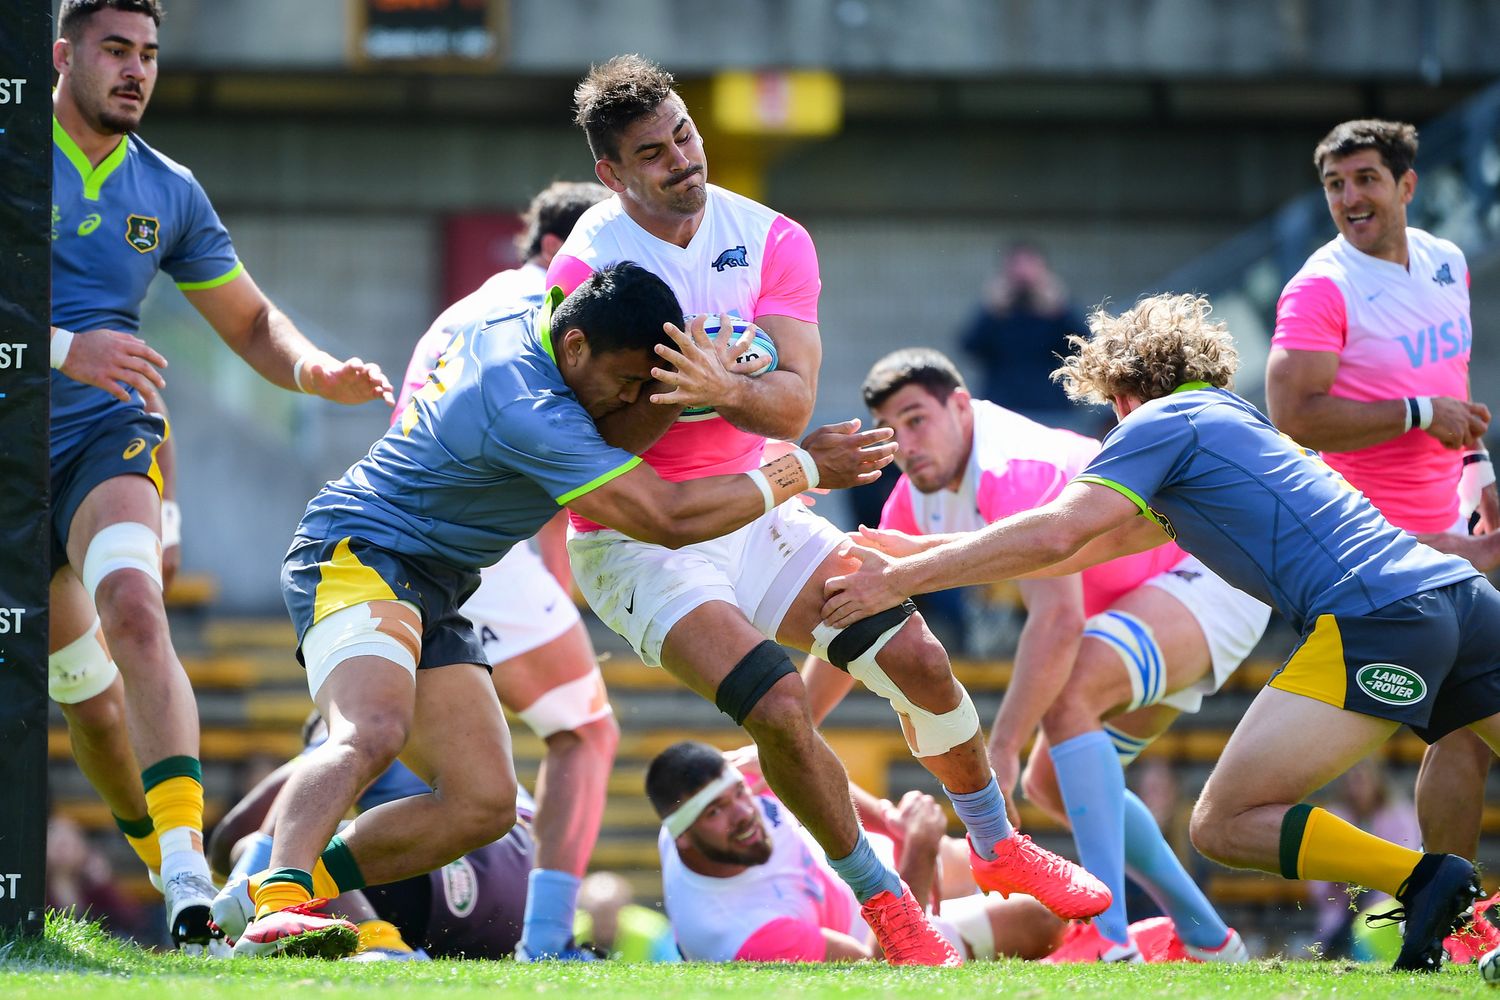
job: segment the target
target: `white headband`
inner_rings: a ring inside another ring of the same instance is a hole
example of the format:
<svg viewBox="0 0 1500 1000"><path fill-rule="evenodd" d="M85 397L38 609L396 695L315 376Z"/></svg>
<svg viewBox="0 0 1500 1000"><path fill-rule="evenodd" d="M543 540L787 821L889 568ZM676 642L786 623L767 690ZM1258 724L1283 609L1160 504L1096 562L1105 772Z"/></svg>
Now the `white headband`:
<svg viewBox="0 0 1500 1000"><path fill-rule="evenodd" d="M743 777L738 770L726 764L724 771L664 818L662 824L674 838L682 835L701 815L708 806L725 791L743 782Z"/></svg>

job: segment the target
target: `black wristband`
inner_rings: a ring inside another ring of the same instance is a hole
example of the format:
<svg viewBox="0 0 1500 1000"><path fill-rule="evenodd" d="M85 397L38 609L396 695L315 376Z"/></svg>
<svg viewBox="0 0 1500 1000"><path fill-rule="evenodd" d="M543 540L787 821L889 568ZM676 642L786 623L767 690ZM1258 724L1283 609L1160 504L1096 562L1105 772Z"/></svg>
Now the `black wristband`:
<svg viewBox="0 0 1500 1000"><path fill-rule="evenodd" d="M1409 428L1419 428L1421 420L1421 413L1417 397L1407 397L1406 401L1409 411Z"/></svg>

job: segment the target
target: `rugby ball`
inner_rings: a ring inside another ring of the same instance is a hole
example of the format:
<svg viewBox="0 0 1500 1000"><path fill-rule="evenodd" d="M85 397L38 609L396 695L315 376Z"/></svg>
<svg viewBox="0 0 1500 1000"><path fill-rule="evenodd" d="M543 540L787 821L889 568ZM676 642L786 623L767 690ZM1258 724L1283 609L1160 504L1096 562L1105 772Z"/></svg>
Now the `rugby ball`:
<svg viewBox="0 0 1500 1000"><path fill-rule="evenodd" d="M754 330L752 342L736 356L735 362L739 364L763 364L765 366L749 373L750 377L758 377L777 368L779 358L774 343L769 336L752 322L730 316L731 326L728 335L738 342L749 331ZM712 340L716 340L722 332L722 316L710 315L706 320L704 332ZM712 407L689 407L684 410L679 419L702 419L712 415L714 411ZM699 314L684 315L684 329L694 322ZM769 357L769 364L764 363Z"/></svg>
<svg viewBox="0 0 1500 1000"><path fill-rule="evenodd" d="M1479 961L1479 970L1483 981L1493 986L1500 986L1500 948L1496 948L1483 955Z"/></svg>

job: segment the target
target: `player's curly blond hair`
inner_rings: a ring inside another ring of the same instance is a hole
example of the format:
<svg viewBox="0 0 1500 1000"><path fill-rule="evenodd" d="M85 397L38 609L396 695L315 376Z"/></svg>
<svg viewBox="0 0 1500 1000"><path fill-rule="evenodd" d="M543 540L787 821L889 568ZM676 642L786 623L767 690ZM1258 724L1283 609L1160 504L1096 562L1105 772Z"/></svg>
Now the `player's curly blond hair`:
<svg viewBox="0 0 1500 1000"><path fill-rule="evenodd" d="M1088 318L1090 337L1074 335L1067 338L1074 351L1052 375L1073 400L1110 404L1116 395L1133 396L1145 401L1165 396L1186 382L1203 381L1217 387L1229 388L1240 360L1225 323L1209 321L1212 308L1206 296L1190 294L1160 294L1140 299L1133 307L1114 317L1101 305Z"/></svg>

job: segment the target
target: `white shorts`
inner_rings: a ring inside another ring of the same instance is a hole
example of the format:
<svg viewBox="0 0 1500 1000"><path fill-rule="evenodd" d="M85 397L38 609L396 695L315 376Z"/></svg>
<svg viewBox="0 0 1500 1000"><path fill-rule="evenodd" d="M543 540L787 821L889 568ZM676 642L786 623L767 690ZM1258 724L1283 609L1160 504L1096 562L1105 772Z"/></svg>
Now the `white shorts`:
<svg viewBox="0 0 1500 1000"><path fill-rule="evenodd" d="M490 663L495 665L542 646L567 632L580 618L572 599L561 587L535 552L525 543L516 545L497 563L482 570L480 585L459 610L472 622Z"/></svg>
<svg viewBox="0 0 1500 1000"><path fill-rule="evenodd" d="M1214 694L1256 646L1268 623L1271 609L1256 599L1230 585L1191 555L1174 567L1146 581L1143 585L1160 588L1184 604L1200 625L1211 652L1212 673L1192 685L1163 697L1159 702L1189 713L1197 712L1204 696Z"/></svg>
<svg viewBox="0 0 1500 1000"><path fill-rule="evenodd" d="M712 601L722 601L740 607L753 626L769 639L774 639L784 617L808 579L828 555L848 540L845 534L794 498L733 533L675 550L635 540L611 529L570 535L568 546L574 577L593 610L612 629L627 640L646 664L659 667L662 645L672 627L695 608Z"/></svg>

